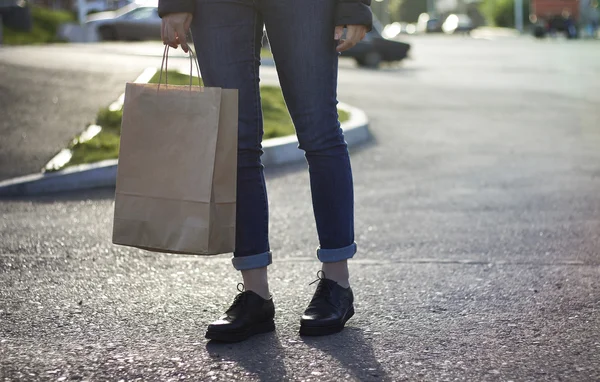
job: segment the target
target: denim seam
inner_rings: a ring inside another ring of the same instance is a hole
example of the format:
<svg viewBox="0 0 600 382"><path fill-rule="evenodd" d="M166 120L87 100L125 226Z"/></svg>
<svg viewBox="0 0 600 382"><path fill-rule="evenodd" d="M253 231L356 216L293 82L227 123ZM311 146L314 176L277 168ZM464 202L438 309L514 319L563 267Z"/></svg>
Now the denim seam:
<svg viewBox="0 0 600 382"><path fill-rule="evenodd" d="M256 31L257 27L258 9L255 8L254 16L253 37L252 51L253 63L253 79L255 95L257 94L259 96L255 98L255 114L256 122L259 127L256 131L257 131L256 140L258 146L262 146L261 132L263 128L261 119L261 109L260 88L258 83L257 72L255 66L257 42L256 39L257 32ZM259 69L260 67L260 59L259 61Z"/></svg>
<svg viewBox="0 0 600 382"><path fill-rule="evenodd" d="M335 101L334 107L335 111L336 119L336 124L338 125L338 129L340 128L339 115L337 108L338 103L339 103L337 95L337 87L339 72L338 74L339 66L339 55L341 54L336 51L335 54L335 58L332 62L332 73L335 73L335 80L333 86L331 86L332 91ZM336 48L335 43L334 46L334 51ZM334 22L334 30L336 26ZM345 142L345 137L344 140Z"/></svg>
<svg viewBox="0 0 600 382"><path fill-rule="evenodd" d="M253 81L257 97L255 97L256 123L258 124L256 140L259 147L261 147L261 154L262 152L262 140L264 125L263 127L261 102L259 78L253 64ZM254 5L255 9L254 18L253 45L252 47L253 59L256 60L257 38L257 23L259 9L257 9L257 5L255 0ZM266 187L263 176L261 183L261 191L263 199L267 199L266 191ZM266 224L267 228L267 242L268 244L268 210L264 217L263 224ZM267 245L267 250L270 254L270 246ZM260 70L260 52L259 55L259 60L258 62ZM268 201L267 203L267 209L268 207ZM262 34L262 27L261 32Z"/></svg>

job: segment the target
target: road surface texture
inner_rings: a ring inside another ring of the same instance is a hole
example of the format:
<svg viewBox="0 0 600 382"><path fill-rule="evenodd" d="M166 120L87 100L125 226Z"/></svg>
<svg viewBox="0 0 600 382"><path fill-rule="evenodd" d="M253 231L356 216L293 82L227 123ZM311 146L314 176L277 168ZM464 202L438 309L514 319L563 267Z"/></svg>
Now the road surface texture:
<svg viewBox="0 0 600 382"><path fill-rule="evenodd" d="M352 152L356 192L356 237L360 250L351 266L357 313L342 333L325 338L299 338L299 317L312 295L318 264L315 257L316 240L305 165L296 165L267 171L271 208L271 237L275 263L269 269L277 312L277 331L236 345L208 344L203 337L206 325L222 313L234 297L239 276L231 267L229 256L199 257L154 254L110 244L113 189L0 203L0 378L6 381L132 381L259 381L456 381L592 381L600 379L600 186L600 47L594 42L536 41L525 38L489 40L432 37L412 39L412 60L376 71L358 69L346 60L340 72L340 100L364 108L372 120L373 142ZM46 82L43 92L77 93L82 115L71 117L83 122L95 103L117 93L125 72L141 69L150 58L114 52L108 46L86 48L90 66L61 64L64 81ZM86 55L65 44L37 64L1 53L3 88L11 77L23 78L28 69L39 79L52 72L59 59ZM34 86L18 87L8 86L33 108L32 134L40 133L33 120L52 120L55 106L43 100ZM2 117L3 149L16 150L15 126ZM128 69L118 73L101 65L103 56ZM43 54L43 48L25 48L21 57ZM89 78L89 86L69 83L68 78ZM99 90L91 86L99 76L106 79ZM8 121L21 120L10 112ZM3 163L3 174L11 173Z"/></svg>
<svg viewBox="0 0 600 382"><path fill-rule="evenodd" d="M110 44L83 45L79 44L32 47L0 47L0 145L0 181L14 177L39 172L47 162L90 124L94 122L99 109L108 105L124 92L125 82L134 80L147 67L160 65L163 49L161 43L147 43L137 44L114 43ZM171 67L180 68L189 67L187 57L181 50L171 51Z"/></svg>

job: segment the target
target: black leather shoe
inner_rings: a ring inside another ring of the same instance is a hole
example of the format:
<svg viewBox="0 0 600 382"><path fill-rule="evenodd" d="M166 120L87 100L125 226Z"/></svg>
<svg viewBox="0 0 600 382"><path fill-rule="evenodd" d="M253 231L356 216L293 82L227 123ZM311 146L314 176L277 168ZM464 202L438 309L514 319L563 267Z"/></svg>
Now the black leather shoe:
<svg viewBox="0 0 600 382"><path fill-rule="evenodd" d="M343 329L345 324L354 314L353 300L354 300L351 288L343 288L336 282L332 280L326 279L323 272L319 271L318 275L319 279L319 283L312 299L309 305L301 319L300 335L313 336L319 336L331 334L339 332Z"/></svg>
<svg viewBox="0 0 600 382"><path fill-rule="evenodd" d="M237 342L242 341L256 334L270 332L275 330L274 317L274 306L272 298L267 300L252 291L244 291L242 284L239 284L237 289L241 292L236 296L231 306L220 319L209 325L205 337L212 340L226 342ZM242 289L238 287L242 285Z"/></svg>

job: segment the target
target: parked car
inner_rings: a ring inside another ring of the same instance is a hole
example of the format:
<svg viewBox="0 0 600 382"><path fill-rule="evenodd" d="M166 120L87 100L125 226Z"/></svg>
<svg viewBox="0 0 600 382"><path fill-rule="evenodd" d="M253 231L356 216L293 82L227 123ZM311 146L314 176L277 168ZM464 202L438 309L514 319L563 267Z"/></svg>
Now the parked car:
<svg viewBox="0 0 600 382"><path fill-rule="evenodd" d="M430 15L426 13L422 13L419 17L417 23L417 33L437 33L442 32L442 21L438 18Z"/></svg>
<svg viewBox="0 0 600 382"><path fill-rule="evenodd" d="M383 62L389 62L400 61L407 57L410 45L403 42L391 40L383 37L377 24L373 28L362 41L352 48L340 54L346 57L351 57L355 59L359 66L365 67L376 68Z"/></svg>
<svg viewBox="0 0 600 382"><path fill-rule="evenodd" d="M442 25L442 29L444 33L448 34L459 33L468 33L474 29L474 23L468 15L464 14L450 14L446 19Z"/></svg>
<svg viewBox="0 0 600 382"><path fill-rule="evenodd" d="M96 29L99 36L102 40L148 40L160 39L161 33L161 20L158 14L157 2L137 2L126 6L116 11L101 12L89 16L86 23L89 26Z"/></svg>

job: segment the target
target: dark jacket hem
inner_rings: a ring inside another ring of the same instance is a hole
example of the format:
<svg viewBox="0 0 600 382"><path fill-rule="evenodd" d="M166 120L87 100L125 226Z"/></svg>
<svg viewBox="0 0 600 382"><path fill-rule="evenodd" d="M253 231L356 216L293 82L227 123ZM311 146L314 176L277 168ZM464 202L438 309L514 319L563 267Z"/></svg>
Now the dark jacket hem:
<svg viewBox="0 0 600 382"><path fill-rule="evenodd" d="M335 17L336 25L366 25L370 31L372 27L372 14L370 8L370 4L371 0L338 0ZM194 13L195 7L195 0L160 0L158 7L159 16L162 17L167 14L185 12L190 13Z"/></svg>
<svg viewBox="0 0 600 382"><path fill-rule="evenodd" d="M346 1L340 0L337 5L335 21L337 25L364 25L368 27L371 31L373 22L371 9L369 8L370 0L364 0Z"/></svg>
<svg viewBox="0 0 600 382"><path fill-rule="evenodd" d="M165 15L172 13L194 13L195 7L195 0L160 0L158 6L158 13L161 18Z"/></svg>

